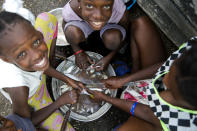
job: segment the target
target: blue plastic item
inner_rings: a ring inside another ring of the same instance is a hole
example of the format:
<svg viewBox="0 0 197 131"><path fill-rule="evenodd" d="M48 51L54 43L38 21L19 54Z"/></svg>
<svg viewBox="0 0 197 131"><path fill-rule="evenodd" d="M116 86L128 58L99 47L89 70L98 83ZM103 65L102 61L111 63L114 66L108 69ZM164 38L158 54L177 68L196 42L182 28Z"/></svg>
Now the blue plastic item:
<svg viewBox="0 0 197 131"><path fill-rule="evenodd" d="M127 9L128 11L136 2L136 0L130 0L126 3Z"/></svg>
<svg viewBox="0 0 197 131"><path fill-rule="evenodd" d="M125 62L121 61L117 61L112 64L114 64L119 65L115 70L116 75L118 76L122 76L127 73L131 72L131 70L127 65Z"/></svg>

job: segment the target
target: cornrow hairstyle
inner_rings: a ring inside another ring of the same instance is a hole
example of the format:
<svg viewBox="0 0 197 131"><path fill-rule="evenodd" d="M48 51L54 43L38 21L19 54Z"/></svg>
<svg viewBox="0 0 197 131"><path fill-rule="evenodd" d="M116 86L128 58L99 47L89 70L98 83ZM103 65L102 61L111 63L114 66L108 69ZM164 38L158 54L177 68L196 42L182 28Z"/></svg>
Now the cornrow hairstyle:
<svg viewBox="0 0 197 131"><path fill-rule="evenodd" d="M25 22L31 24L28 20L25 19L21 16L15 13L7 12L8 11L3 11L1 12L0 13L0 40L3 39L4 35L6 35L6 33L4 32L6 29L10 29L14 27L17 23L21 22ZM1 42L0 45L0 54L2 53L1 50Z"/></svg>
<svg viewBox="0 0 197 131"><path fill-rule="evenodd" d="M6 29L12 26L15 26L16 23L22 22L26 22L32 24L27 20L25 19L21 16L15 13L8 12L4 11L0 12L0 34ZM1 39L1 34L0 37Z"/></svg>
<svg viewBox="0 0 197 131"><path fill-rule="evenodd" d="M192 48L185 52L183 54L175 63L176 68L178 72L176 76L177 84L178 82L178 87L183 98L185 100L192 105L192 106L197 107L197 101L196 103L197 97L197 41L195 40L190 40L192 41L188 41L192 44Z"/></svg>

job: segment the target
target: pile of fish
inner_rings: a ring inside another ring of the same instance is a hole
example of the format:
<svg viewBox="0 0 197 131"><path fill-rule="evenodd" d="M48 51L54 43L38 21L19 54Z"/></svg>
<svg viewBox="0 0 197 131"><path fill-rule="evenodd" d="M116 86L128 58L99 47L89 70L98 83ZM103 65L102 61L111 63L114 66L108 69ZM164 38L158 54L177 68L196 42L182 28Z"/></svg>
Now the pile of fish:
<svg viewBox="0 0 197 131"><path fill-rule="evenodd" d="M85 83L85 87L89 89L89 90L100 91L108 95L112 94L111 93L109 89L105 88L104 84L100 81L103 79L107 79L108 77L106 73L107 72L102 71L98 72L91 66L85 71L80 70L78 67L74 66L71 66L63 72L66 75L71 78L83 82L81 83ZM84 89L80 92L78 102L72 105L71 111L84 116L88 116L98 111L105 103L104 101L100 102L96 101L90 97L90 94L85 90L87 89ZM61 82L63 83L60 85L59 95L67 91L72 90L72 87L71 87L65 83ZM69 107L69 105L66 106Z"/></svg>

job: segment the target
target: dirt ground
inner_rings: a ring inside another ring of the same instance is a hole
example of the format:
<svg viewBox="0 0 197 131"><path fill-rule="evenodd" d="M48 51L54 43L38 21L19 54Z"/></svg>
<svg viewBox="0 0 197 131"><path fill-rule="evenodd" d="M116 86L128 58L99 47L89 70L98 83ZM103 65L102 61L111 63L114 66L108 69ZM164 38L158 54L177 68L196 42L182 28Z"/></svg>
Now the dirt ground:
<svg viewBox="0 0 197 131"><path fill-rule="evenodd" d="M82 122L74 120L71 119L70 121L74 128L78 131L109 131L114 127L119 124L125 121L128 117L128 115L124 112L114 107L111 107L109 111L104 115L100 118L94 121L90 122ZM66 1L67 0L24 0L24 6L29 9L36 15L40 13L40 12L49 11L55 8L63 7L65 5ZM11 113L11 105L0 93L0 114L3 116L5 116ZM168 53L169 54L174 50L176 49L175 45L170 42L161 32L161 35L164 42L166 46ZM143 14L143 11L140 10L138 6L135 8L133 17ZM0 1L0 6L2 5L3 1Z"/></svg>

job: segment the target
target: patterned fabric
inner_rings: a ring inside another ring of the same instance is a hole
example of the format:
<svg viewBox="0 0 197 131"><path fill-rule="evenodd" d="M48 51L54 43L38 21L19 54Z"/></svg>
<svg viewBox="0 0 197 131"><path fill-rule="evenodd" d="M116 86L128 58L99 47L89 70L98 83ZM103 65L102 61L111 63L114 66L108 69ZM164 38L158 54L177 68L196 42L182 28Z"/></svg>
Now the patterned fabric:
<svg viewBox="0 0 197 131"><path fill-rule="evenodd" d="M129 85L123 92L121 95L121 99L125 99L138 102L149 105L153 112L158 118L159 119L164 130L165 131L169 130L172 131L196 131L197 129L197 111L189 110L174 106L168 103L159 96L159 92L167 90L165 89L167 88L163 85L162 80L165 74L169 71L170 67L175 59L179 58L183 52L191 48L191 44L187 42L188 43L185 43L167 59L167 60L158 70L158 71L155 76L152 80L142 80L131 83ZM193 37L192 40L197 40L197 37Z"/></svg>
<svg viewBox="0 0 197 131"><path fill-rule="evenodd" d="M35 28L41 32L44 36L44 39L46 43L49 50L50 50L51 43L53 39L53 36L57 34L54 33L57 32L57 22L56 17L48 13L41 13L36 20L35 24ZM28 101L29 104L35 111L43 108L49 105L53 102L47 90L46 83L46 79L44 73L42 76L42 79L39 87L37 91ZM63 120L63 115L59 112L61 111L57 110L49 116L46 120L41 123L41 127L50 131L58 131L62 128L61 127ZM66 131L74 131L74 129L68 122Z"/></svg>
<svg viewBox="0 0 197 131"><path fill-rule="evenodd" d="M134 101L144 104L148 105L148 101L146 93L146 88L148 87L152 80L150 79L146 80L144 80L136 81L132 83L130 83L128 87L123 91L121 95L121 99L125 99L130 101Z"/></svg>
<svg viewBox="0 0 197 131"><path fill-rule="evenodd" d="M164 130L177 131L192 131L197 130L197 111L189 110L174 106L168 103L159 96L159 92L162 91L166 90L166 87L163 85L162 80L165 74L169 71L170 67L175 59L179 58L183 52L191 48L191 44L189 43L184 43L179 49L171 55L168 59L159 69L155 76L151 85L147 88L146 93L148 96L149 105L154 113L158 118L161 122L162 126L163 126Z"/></svg>

